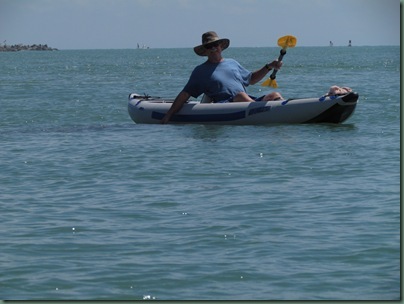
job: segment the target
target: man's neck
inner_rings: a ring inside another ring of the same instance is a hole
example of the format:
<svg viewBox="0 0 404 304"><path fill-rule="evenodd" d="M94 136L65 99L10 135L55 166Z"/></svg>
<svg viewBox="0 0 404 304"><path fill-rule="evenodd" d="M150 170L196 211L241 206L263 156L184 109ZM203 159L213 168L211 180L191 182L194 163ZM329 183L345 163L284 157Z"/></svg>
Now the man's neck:
<svg viewBox="0 0 404 304"><path fill-rule="evenodd" d="M219 56L209 56L208 58L208 62L213 63L219 63L225 60L224 59L221 55Z"/></svg>

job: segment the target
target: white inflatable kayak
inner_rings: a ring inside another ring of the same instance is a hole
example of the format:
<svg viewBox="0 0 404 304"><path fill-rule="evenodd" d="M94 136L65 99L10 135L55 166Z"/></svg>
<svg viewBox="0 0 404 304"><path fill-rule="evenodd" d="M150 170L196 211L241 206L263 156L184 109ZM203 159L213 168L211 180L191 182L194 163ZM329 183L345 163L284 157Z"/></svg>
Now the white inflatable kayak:
<svg viewBox="0 0 404 304"><path fill-rule="evenodd" d="M182 123L232 125L245 125L274 124L284 123L288 124L297 123L341 123L348 119L354 111L358 100L359 95L353 91L347 94L340 96L324 96L316 98L293 99L274 101L242 102L220 103L208 103L196 101L191 101L185 104L180 111L173 116L169 123ZM139 123L158 124L172 105L173 100L147 96L141 96L134 93L129 95L128 110L130 116L135 123Z"/></svg>

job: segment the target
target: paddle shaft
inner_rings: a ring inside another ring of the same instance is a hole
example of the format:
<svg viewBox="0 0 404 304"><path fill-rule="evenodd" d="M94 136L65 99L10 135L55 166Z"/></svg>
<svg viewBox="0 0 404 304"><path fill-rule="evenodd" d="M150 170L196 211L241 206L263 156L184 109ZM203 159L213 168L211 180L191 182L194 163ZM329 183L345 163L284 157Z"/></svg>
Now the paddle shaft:
<svg viewBox="0 0 404 304"><path fill-rule="evenodd" d="M283 57L286 53L286 49L281 49L280 52L280 54L278 58L278 61L282 61ZM276 77L277 71L279 70L274 70L270 76L270 79L274 80Z"/></svg>

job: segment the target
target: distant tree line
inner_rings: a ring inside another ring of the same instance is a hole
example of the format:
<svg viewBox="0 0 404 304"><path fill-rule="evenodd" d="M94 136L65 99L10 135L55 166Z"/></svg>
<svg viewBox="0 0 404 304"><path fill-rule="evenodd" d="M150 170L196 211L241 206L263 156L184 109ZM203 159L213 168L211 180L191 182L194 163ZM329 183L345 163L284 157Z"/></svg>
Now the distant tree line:
<svg viewBox="0 0 404 304"><path fill-rule="evenodd" d="M46 44L42 44L24 45L22 44L8 45L4 42L3 44L0 44L0 52L17 51L54 51L59 50L56 48L48 47L48 45Z"/></svg>

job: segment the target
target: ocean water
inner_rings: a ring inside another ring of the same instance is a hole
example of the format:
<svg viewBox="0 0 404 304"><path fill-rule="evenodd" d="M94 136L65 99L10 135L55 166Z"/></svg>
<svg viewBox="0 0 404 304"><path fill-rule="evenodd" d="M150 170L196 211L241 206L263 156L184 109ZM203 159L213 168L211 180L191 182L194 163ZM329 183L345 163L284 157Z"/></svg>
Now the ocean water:
<svg viewBox="0 0 404 304"><path fill-rule="evenodd" d="M287 52L282 70L277 74L278 89L286 98L322 96L331 85L349 86L361 95L354 115L343 124L240 126L168 125L142 125L133 123L127 112L127 96L133 92L172 98L181 90L193 68L203 60L190 49L108 50L71 50L67 51L0 53L0 248L0 299L29 300L213 300L396 300L401 298L400 278L400 47L297 47ZM237 60L249 70L257 69L278 56L279 48L230 48L222 54ZM256 84L248 88L250 94L264 93L268 90Z"/></svg>

